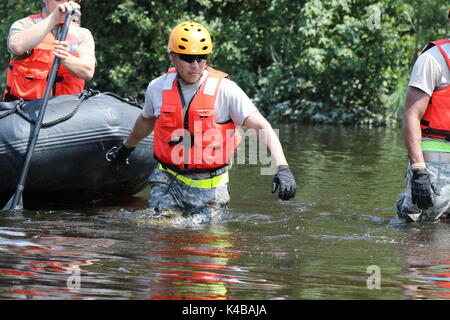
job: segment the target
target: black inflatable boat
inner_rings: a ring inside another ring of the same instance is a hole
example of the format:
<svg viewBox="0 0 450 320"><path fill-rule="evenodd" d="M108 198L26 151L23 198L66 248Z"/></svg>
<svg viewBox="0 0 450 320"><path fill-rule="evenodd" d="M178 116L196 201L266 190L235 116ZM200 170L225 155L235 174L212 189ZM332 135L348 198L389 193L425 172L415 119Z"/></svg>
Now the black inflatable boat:
<svg viewBox="0 0 450 320"><path fill-rule="evenodd" d="M141 142L130 157L130 164L119 168L110 164L106 158L107 152L113 147L119 145L130 132L142 108L133 99L120 97L112 93L102 93L90 90L78 95L68 95L51 98L48 105L32 159L24 190L24 200L26 205L28 199L56 202L60 199L69 199L74 201L99 199L110 196L125 196L132 195L140 191L146 186L148 177L156 164L152 154L152 135ZM23 165L31 130L38 115L41 99L25 102L19 100L14 102L0 102L0 200L2 207L14 193Z"/></svg>

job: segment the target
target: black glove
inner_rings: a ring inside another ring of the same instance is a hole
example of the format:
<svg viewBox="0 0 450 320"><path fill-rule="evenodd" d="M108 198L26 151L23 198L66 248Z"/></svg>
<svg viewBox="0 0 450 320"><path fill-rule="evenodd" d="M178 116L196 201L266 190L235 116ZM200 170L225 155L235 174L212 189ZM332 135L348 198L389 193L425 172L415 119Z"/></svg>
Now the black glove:
<svg viewBox="0 0 450 320"><path fill-rule="evenodd" d="M430 180L429 172L425 169L421 170L413 171L413 174L411 184L411 188L412 200L413 204L417 204L420 209L426 209L433 206L431 191L433 190L434 194L440 195L436 191Z"/></svg>
<svg viewBox="0 0 450 320"><path fill-rule="evenodd" d="M279 198L282 200L288 200L295 197L296 189L296 183L294 177L291 172L287 165L279 165L277 172L274 177L272 184L272 194L277 190L278 186L280 187L279 192Z"/></svg>
<svg viewBox="0 0 450 320"><path fill-rule="evenodd" d="M127 165L129 164L129 160L128 158L135 148L136 147L129 148L127 147L122 143L119 147L115 146L108 151L106 155L106 159L114 165Z"/></svg>

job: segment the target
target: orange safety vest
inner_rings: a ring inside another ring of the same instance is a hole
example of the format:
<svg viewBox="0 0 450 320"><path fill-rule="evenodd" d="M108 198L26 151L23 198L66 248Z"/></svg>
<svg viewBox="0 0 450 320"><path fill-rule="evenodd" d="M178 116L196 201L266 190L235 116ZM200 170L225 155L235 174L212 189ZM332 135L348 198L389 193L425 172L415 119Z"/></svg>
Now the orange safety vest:
<svg viewBox="0 0 450 320"><path fill-rule="evenodd" d="M212 172L227 165L240 142L241 137L231 119L225 123L216 123L214 106L221 80L228 75L208 67L208 75L201 85L188 106L184 117L183 114L183 100L175 68L172 68L167 72L162 95L162 105L159 118L155 119L153 156L164 166L180 173Z"/></svg>
<svg viewBox="0 0 450 320"><path fill-rule="evenodd" d="M11 60L7 69L6 82L6 87L4 100L13 100L20 98L27 100L32 100L42 98L44 94L50 70L54 60L53 48L55 39L50 31L40 44L33 49L31 55L25 59L15 60ZM76 94L81 93L84 88L85 81L75 76L66 68L60 64L52 94L54 96ZM76 29L70 27L66 40L70 45L70 55L79 56L77 46L79 41ZM28 16L37 24L43 19L42 14Z"/></svg>
<svg viewBox="0 0 450 320"><path fill-rule="evenodd" d="M450 86L444 87L446 88L434 90L431 97L426 111L421 120L422 135L437 138L445 139L450 141ZM424 52L434 46L438 46L437 47L445 59L450 70L450 61L448 56L442 47L445 44L450 44L450 40L444 38L443 40L433 41L426 46L422 52Z"/></svg>

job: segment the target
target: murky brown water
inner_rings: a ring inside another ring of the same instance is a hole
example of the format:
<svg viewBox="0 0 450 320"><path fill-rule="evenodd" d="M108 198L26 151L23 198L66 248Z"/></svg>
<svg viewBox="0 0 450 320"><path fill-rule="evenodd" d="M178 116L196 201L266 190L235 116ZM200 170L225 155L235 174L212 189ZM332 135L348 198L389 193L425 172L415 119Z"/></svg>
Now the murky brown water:
<svg viewBox="0 0 450 320"><path fill-rule="evenodd" d="M134 198L76 209L57 209L23 210L20 215L4 214L0 215L0 299L271 299L444 299L450 296L450 226L446 221L430 224L401 225L391 221L395 214L395 203L404 187L403 175L406 168L406 152L399 129L368 129L296 126L280 126L280 136L299 186L296 200L283 203L270 193L272 176L261 176L258 165L235 165L230 176L232 200L229 215L209 225L199 225L192 221L173 220L161 226L146 219L145 210L147 191ZM379 271L380 288L369 289L368 284L376 287L375 270Z"/></svg>

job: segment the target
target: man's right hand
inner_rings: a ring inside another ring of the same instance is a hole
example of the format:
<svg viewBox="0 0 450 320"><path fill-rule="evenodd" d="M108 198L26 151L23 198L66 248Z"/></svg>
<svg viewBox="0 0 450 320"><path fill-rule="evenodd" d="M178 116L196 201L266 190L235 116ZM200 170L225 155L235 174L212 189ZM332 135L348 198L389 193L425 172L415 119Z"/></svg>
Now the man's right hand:
<svg viewBox="0 0 450 320"><path fill-rule="evenodd" d="M55 10L51 13L55 22L55 25L64 23L65 17L67 13L73 10L80 10L80 5L74 1L69 1L58 5Z"/></svg>
<svg viewBox="0 0 450 320"><path fill-rule="evenodd" d="M433 192L439 195L435 190L435 189L431 182L429 172L425 169L421 170L413 171L413 174L411 183L411 187L412 203L417 205L420 209L426 209L433 206L432 194L430 193Z"/></svg>
<svg viewBox="0 0 450 320"><path fill-rule="evenodd" d="M128 158L133 151L134 151L135 147L129 148L127 147L122 143L119 147L115 146L109 150L106 154L106 158L111 164L116 165L121 165L121 166L130 164L129 163L129 159Z"/></svg>

